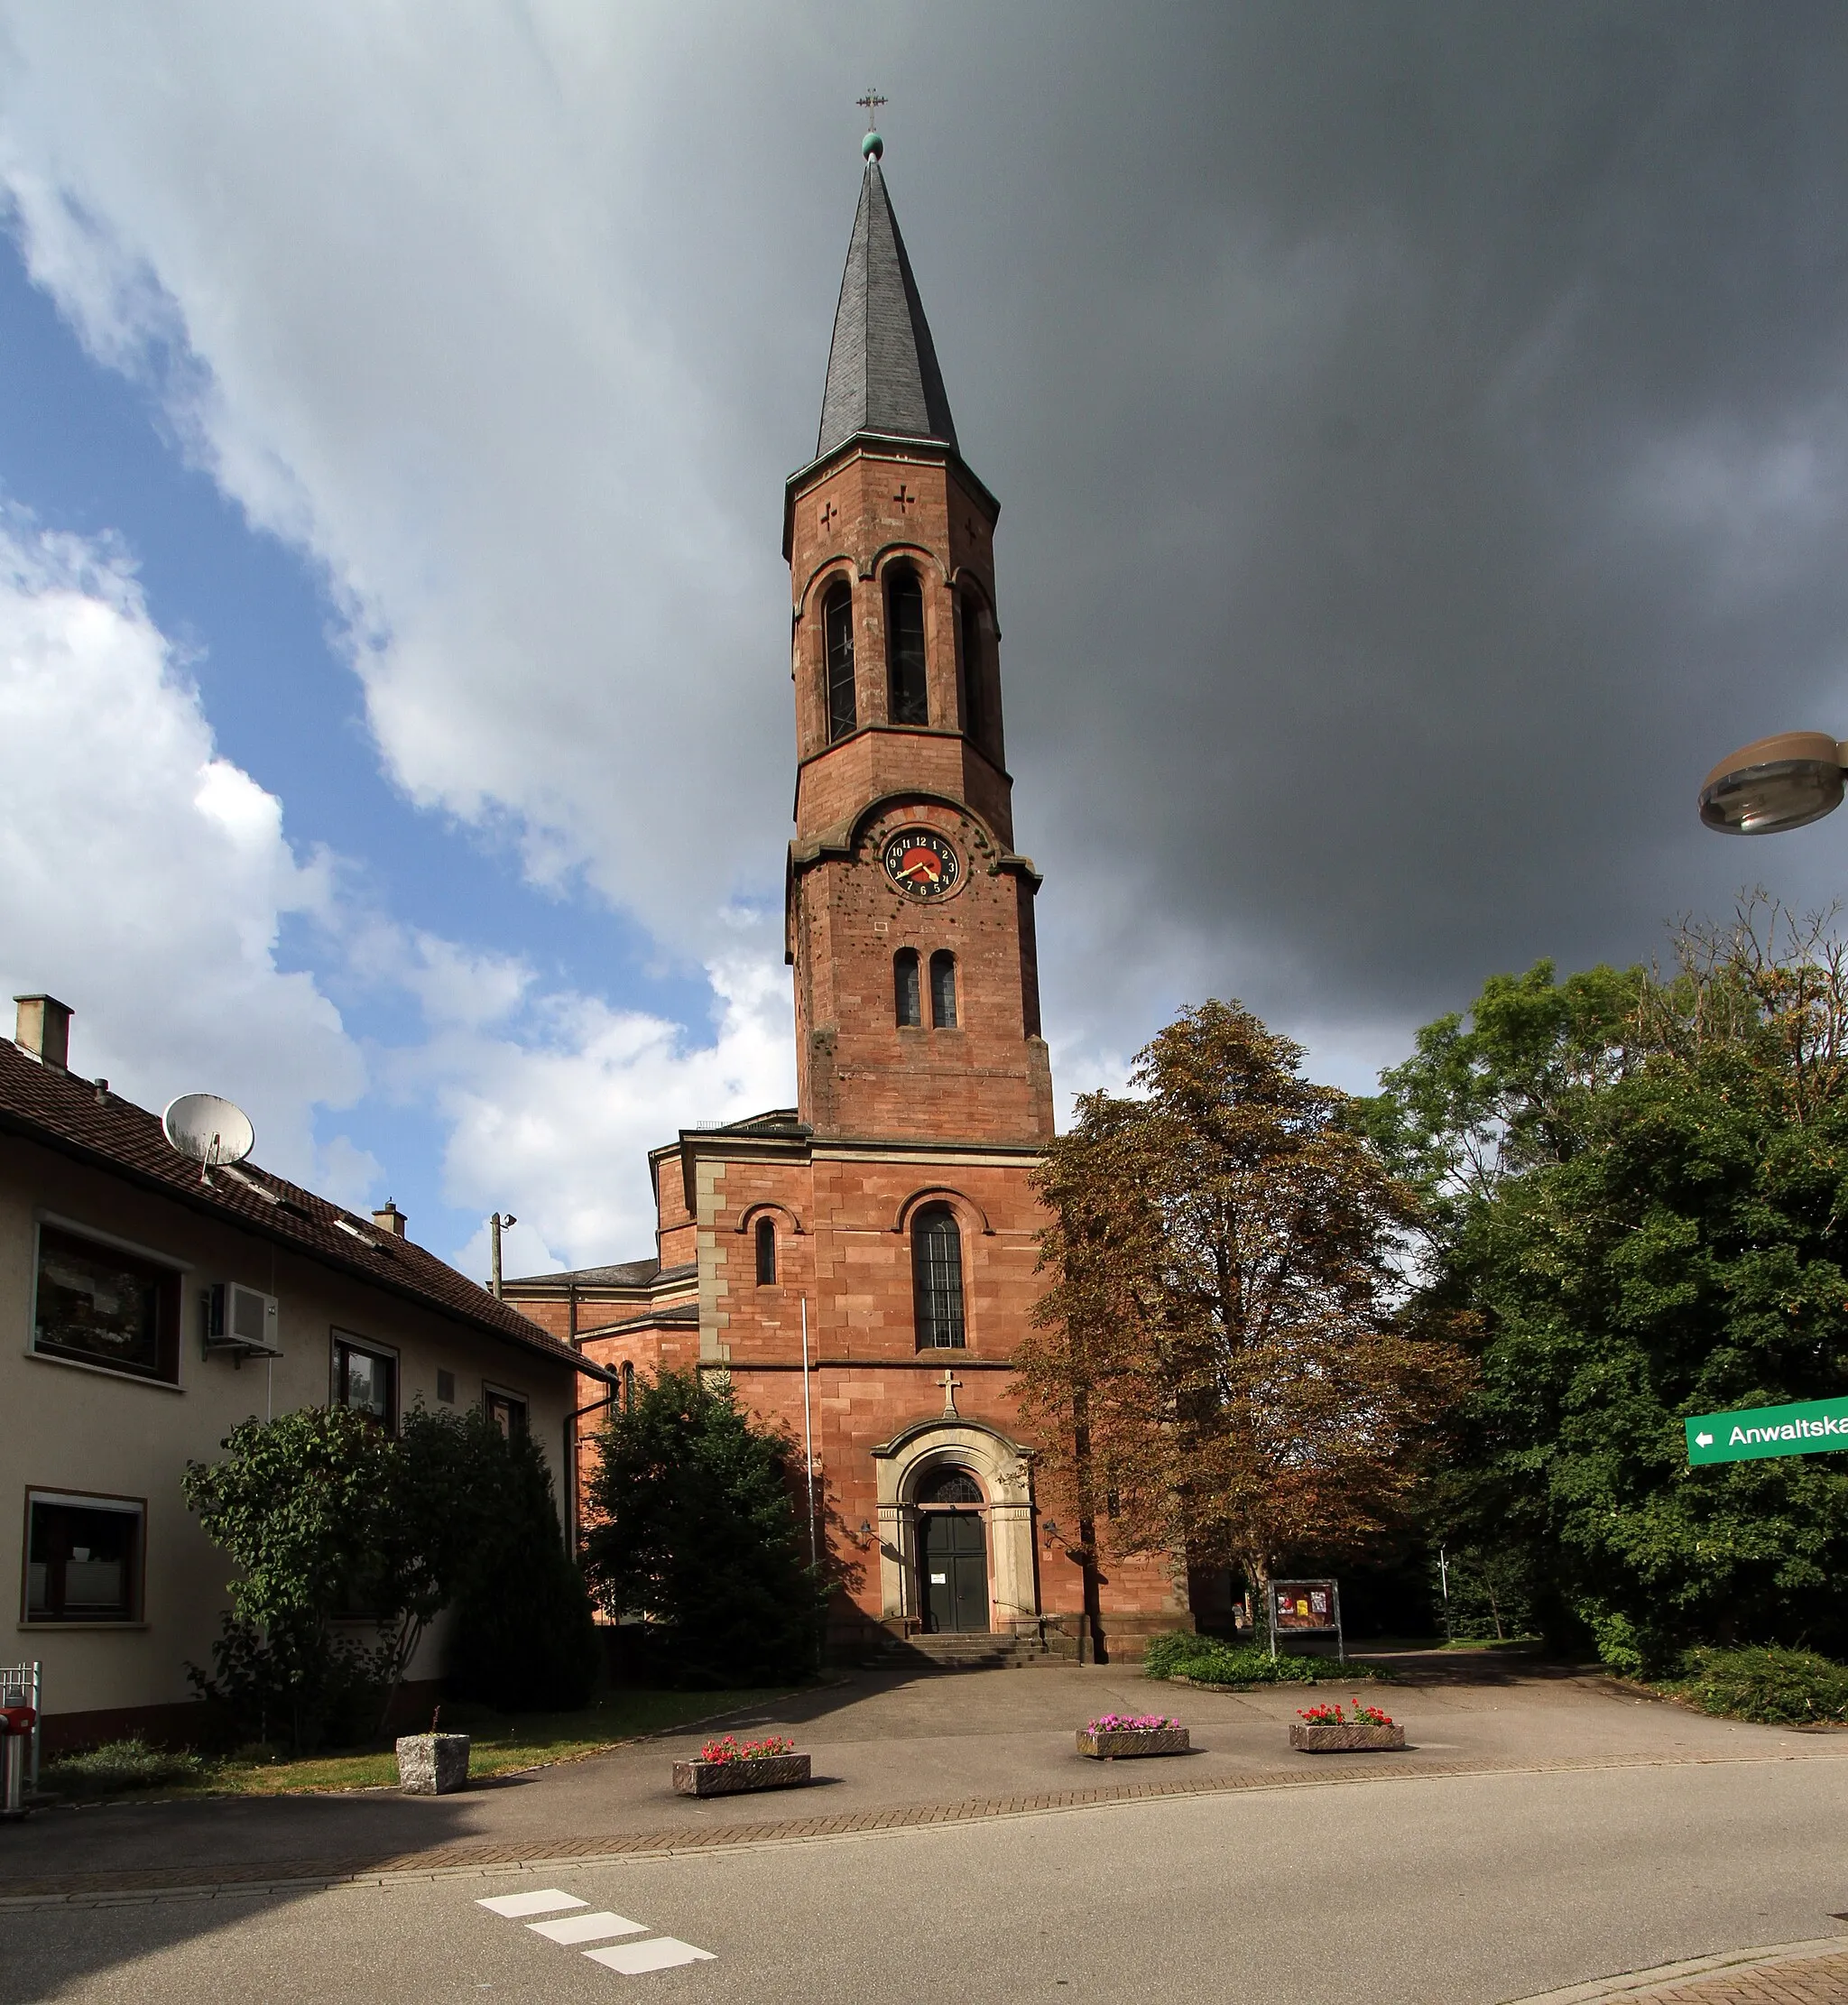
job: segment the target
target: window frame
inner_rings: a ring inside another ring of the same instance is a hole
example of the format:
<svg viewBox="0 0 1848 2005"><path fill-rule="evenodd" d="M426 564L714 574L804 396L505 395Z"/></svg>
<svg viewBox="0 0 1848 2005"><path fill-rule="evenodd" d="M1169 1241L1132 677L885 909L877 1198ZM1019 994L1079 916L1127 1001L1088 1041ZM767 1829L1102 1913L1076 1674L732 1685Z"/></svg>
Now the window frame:
<svg viewBox="0 0 1848 2005"><path fill-rule="evenodd" d="M85 1630L105 1631L144 1628L148 1524L148 1498L114 1493L78 1492L28 1483L25 1487L19 1612L20 1628L35 1631ZM125 1598L126 1612L119 1616L35 1614L32 1612L31 1572L34 1511L40 1506L104 1512L134 1519L135 1529L129 1548L130 1589Z"/></svg>
<svg viewBox="0 0 1848 2005"><path fill-rule="evenodd" d="M779 1264L776 1226L774 1216L765 1212L753 1224L753 1243L755 1285L761 1288L779 1286Z"/></svg>
<svg viewBox="0 0 1848 2005"><path fill-rule="evenodd" d="M70 1368L97 1372L115 1379L154 1386L171 1391L181 1391L182 1329L185 1315L185 1279L193 1264L142 1243L51 1211L34 1211L26 1350L29 1356ZM167 1301L165 1326L158 1332L158 1364L153 1371L126 1364L74 1348L42 1345L39 1340L41 1288L44 1253L44 1234L47 1229L65 1238L89 1244L160 1270L164 1278L161 1284Z"/></svg>
<svg viewBox="0 0 1848 2005"><path fill-rule="evenodd" d="M921 1206L910 1220L910 1233L913 1283L915 1348L918 1352L968 1349L967 1283L964 1265L962 1224L952 1206L940 1201ZM940 1224L947 1226L955 1243L953 1318L937 1319L924 1245L925 1234ZM957 1334L947 1341L938 1338L937 1329L953 1326Z"/></svg>
<svg viewBox="0 0 1848 2005"><path fill-rule="evenodd" d="M505 1436L510 1441L517 1437L530 1437L531 1431L531 1401L530 1396L484 1380L482 1392L482 1409L485 1418L494 1420L496 1403L508 1409L510 1424Z"/></svg>
<svg viewBox="0 0 1848 2005"><path fill-rule="evenodd" d="M922 1029L924 1025L924 980L921 956L917 947L905 946L896 949L893 957L893 985L895 1026L900 1029Z"/></svg>
<svg viewBox="0 0 1848 2005"><path fill-rule="evenodd" d="M856 648L854 629L854 592L849 579L837 575L823 590L820 606L821 654L821 693L825 743L829 745L844 741L858 728ZM832 625L837 610L845 615L845 679L838 678ZM836 703L836 696L845 692L845 709Z"/></svg>
<svg viewBox="0 0 1848 2005"><path fill-rule="evenodd" d="M358 1411L371 1418L379 1419L366 1409L354 1407L346 1395L346 1375L342 1370L342 1353L355 1351L389 1365L390 1374L389 1412L380 1423L388 1437L397 1437L402 1409L402 1355L397 1347L385 1344L335 1325L330 1330L330 1363L329 1405Z"/></svg>
<svg viewBox="0 0 1848 2005"><path fill-rule="evenodd" d="M985 664L985 651L982 645L984 602L976 592L965 584L957 593L957 636L961 672L959 724L964 735L985 752L988 743Z"/></svg>
<svg viewBox="0 0 1848 2005"><path fill-rule="evenodd" d="M938 948L930 955L928 969L932 1030L953 1030L960 1027L958 972L956 954L949 948ZM939 978L947 970L947 992L940 988ZM947 1009L943 1007L947 992Z"/></svg>
<svg viewBox="0 0 1848 2005"><path fill-rule="evenodd" d="M885 617L887 670L887 716L889 724L905 728L929 728L930 722L928 636L923 584L916 567L906 560L889 565L882 579ZM898 611L900 594L916 597L915 661L909 651L910 635L901 636ZM908 650L901 660L901 638ZM915 669L915 685L910 679Z"/></svg>

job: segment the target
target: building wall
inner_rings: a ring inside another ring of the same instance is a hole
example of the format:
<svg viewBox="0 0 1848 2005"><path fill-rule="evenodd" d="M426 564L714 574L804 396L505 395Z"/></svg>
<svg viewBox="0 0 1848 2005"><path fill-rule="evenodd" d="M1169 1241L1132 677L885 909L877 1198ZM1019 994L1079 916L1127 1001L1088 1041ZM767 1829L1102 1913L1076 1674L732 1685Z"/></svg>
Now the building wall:
<svg viewBox="0 0 1848 2005"><path fill-rule="evenodd" d="M562 1464L566 1414L580 1401L575 1372L208 1218L32 1144L0 1138L0 1583L6 1596L7 1661L42 1659L50 1716L168 1706L191 1699L186 1664L208 1665L231 1568L187 1510L179 1484L187 1461L216 1459L223 1438L245 1418L328 1403L334 1329L399 1352L400 1407L438 1406L438 1369L454 1373L457 1408L479 1403L485 1385L527 1400L534 1433L555 1471ZM45 1212L183 1262L178 1388L31 1353L36 1220ZM26 1496L29 1489L140 1498L147 1509L142 1622L88 1625L25 1622ZM270 1363L202 1357L197 1314L199 1289L222 1280L278 1296L282 1357ZM415 1679L438 1675L441 1638L430 1636L411 1671Z"/></svg>

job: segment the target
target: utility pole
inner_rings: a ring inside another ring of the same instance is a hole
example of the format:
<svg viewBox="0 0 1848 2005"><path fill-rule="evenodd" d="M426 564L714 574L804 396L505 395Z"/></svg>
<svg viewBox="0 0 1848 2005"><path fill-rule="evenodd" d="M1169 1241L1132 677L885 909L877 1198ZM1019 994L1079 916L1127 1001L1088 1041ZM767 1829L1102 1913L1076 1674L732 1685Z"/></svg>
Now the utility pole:
<svg viewBox="0 0 1848 2005"><path fill-rule="evenodd" d="M1439 1556L1440 1582L1444 1603L1444 1614L1447 1642L1454 1640L1447 1577L1447 1559L1444 1547L1440 1544Z"/></svg>
<svg viewBox="0 0 1848 2005"><path fill-rule="evenodd" d="M502 1215L496 1212L490 1216L491 1245L491 1293L497 1301L503 1298L503 1273L502 1236L504 1229L510 1229L518 1223L514 1215Z"/></svg>

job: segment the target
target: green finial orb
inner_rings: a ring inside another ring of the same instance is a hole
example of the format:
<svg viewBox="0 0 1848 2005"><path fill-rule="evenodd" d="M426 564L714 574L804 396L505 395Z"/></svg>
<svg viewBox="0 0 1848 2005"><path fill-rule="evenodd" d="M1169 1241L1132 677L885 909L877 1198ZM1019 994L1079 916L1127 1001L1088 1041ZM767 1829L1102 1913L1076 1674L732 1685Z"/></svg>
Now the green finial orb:
<svg viewBox="0 0 1848 2005"><path fill-rule="evenodd" d="M883 155L883 140L876 130L869 130L864 138L862 146L863 157L870 161L879 161Z"/></svg>

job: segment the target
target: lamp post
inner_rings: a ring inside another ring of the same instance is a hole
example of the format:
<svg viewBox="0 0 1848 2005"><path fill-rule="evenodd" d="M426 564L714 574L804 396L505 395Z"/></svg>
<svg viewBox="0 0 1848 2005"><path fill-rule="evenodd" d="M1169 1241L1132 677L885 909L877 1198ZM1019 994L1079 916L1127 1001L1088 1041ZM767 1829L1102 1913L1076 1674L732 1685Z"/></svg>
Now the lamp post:
<svg viewBox="0 0 1848 2005"><path fill-rule="evenodd" d="M1712 769L1700 791L1699 812L1704 824L1715 831L1745 835L1774 834L1800 827L1833 811L1843 802L1848 743L1817 732L1789 732L1761 739L1741 748Z"/></svg>

